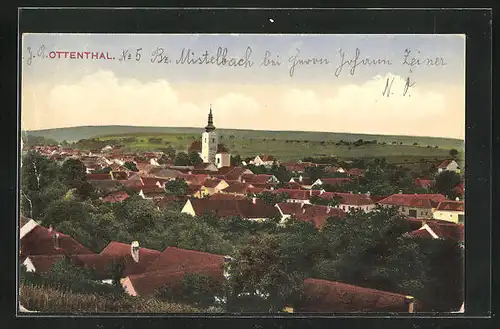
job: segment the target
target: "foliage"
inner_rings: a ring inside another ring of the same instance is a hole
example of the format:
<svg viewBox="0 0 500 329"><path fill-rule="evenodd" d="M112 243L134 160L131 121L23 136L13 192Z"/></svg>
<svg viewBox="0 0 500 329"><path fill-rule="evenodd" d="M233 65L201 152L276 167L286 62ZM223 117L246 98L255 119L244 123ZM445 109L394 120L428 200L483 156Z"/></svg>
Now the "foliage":
<svg viewBox="0 0 500 329"><path fill-rule="evenodd" d="M131 171L137 172L138 170L135 163L130 161L126 161L128 162L125 162L123 166Z"/></svg>
<svg viewBox="0 0 500 329"><path fill-rule="evenodd" d="M178 152L175 157L174 161L174 165L179 166L188 166L191 164L191 160L189 156L189 155L184 152Z"/></svg>
<svg viewBox="0 0 500 329"><path fill-rule="evenodd" d="M435 177L435 183L431 188L436 192L447 196L450 198L456 197L455 193L451 190L455 187L461 183L461 179L460 175L452 171L443 171Z"/></svg>
<svg viewBox="0 0 500 329"><path fill-rule="evenodd" d="M198 152L194 151L193 151L188 154L189 160L189 165L195 166L196 165L203 163L203 161L200 156Z"/></svg>
<svg viewBox="0 0 500 329"><path fill-rule="evenodd" d="M221 281L205 275L199 274L186 274L178 285L167 285L160 288L156 294L157 298L173 302L193 305L202 308L207 308L215 305L215 296L223 296L223 286Z"/></svg>
<svg viewBox="0 0 500 329"><path fill-rule="evenodd" d="M42 136L26 135L24 139L23 138L23 142L26 147L43 146L55 146L59 144L56 140L48 138Z"/></svg>
<svg viewBox="0 0 500 329"><path fill-rule="evenodd" d="M227 305L228 311L235 312L274 312L281 311L286 304L299 298L305 275L290 265L289 257L281 251L279 237L269 235L262 235L251 238L248 244L240 249L228 270L230 277L228 284L228 300ZM247 299L253 300L250 304Z"/></svg>
<svg viewBox="0 0 500 329"><path fill-rule="evenodd" d="M282 202L290 198L289 194L285 192L280 193L278 194L267 191L266 191L256 194L256 197L260 199L266 203L273 206L278 203Z"/></svg>
<svg viewBox="0 0 500 329"><path fill-rule="evenodd" d="M188 189L188 185L184 179L180 178L175 178L177 179L166 181L165 187L166 193L169 194L177 196L183 196L187 195Z"/></svg>
<svg viewBox="0 0 500 329"><path fill-rule="evenodd" d="M20 303L29 310L33 310L38 312L59 313L70 313L74 312L83 313L105 313L109 312L118 313L193 313L200 311L192 306L170 303L152 298L148 298L134 297L126 295L103 295L92 293L75 293L65 289L58 289L45 285L26 283L20 284Z"/></svg>

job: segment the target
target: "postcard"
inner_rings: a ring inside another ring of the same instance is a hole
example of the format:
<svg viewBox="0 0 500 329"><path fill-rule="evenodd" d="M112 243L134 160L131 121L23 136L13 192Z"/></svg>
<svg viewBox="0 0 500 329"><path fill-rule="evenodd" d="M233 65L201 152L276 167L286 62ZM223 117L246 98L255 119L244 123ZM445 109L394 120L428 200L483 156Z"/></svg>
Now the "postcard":
<svg viewBox="0 0 500 329"><path fill-rule="evenodd" d="M40 314L125 313L320 314L371 313L416 314L429 312L464 313L465 35L262 34L26 34L22 35L20 115L21 119L19 251L19 311Z"/></svg>

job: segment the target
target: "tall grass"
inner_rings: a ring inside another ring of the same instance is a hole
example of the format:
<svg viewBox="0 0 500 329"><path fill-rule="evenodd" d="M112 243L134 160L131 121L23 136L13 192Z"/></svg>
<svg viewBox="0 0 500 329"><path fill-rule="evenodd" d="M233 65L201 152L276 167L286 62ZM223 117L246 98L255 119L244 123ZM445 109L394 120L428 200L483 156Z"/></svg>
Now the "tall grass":
<svg viewBox="0 0 500 329"><path fill-rule="evenodd" d="M21 283L20 288L20 302L27 310L43 313L195 313L200 311L188 305L170 303L153 298L150 299L138 297L134 297L122 294L110 294L105 296L98 294L75 293L62 289L57 289L44 285L39 285L27 283Z"/></svg>

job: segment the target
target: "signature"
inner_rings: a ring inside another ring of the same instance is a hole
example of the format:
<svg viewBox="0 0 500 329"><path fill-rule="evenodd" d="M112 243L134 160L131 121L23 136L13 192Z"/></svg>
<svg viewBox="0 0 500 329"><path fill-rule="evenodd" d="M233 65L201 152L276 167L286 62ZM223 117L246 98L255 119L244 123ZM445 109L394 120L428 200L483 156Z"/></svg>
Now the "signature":
<svg viewBox="0 0 500 329"><path fill-rule="evenodd" d="M394 84L395 78L396 77L391 77L393 78L387 78L386 82L382 95L386 97L390 97L391 96L395 94L392 90ZM403 95L401 96L406 96L410 97L411 96L409 92L410 88L412 88L415 84L415 82L411 80L409 76L405 79L405 83L401 93Z"/></svg>

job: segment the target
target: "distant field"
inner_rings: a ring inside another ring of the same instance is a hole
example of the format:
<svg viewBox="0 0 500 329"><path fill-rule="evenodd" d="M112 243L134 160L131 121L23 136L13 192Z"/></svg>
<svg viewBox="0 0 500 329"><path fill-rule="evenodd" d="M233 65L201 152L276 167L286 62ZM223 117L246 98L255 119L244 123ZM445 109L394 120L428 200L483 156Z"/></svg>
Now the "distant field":
<svg viewBox="0 0 500 329"><path fill-rule="evenodd" d="M441 160L447 158L450 149L455 148L463 154L464 148L463 141L452 139L428 137L397 136L317 132L262 131L218 129L221 142L225 144L233 154L238 154L243 158L262 153L272 154L284 161L296 160L308 156L334 156L342 159L357 158L386 157L391 162L419 161L421 159ZM201 138L202 128L177 128L143 127L105 126L101 127L80 127L33 131L27 134L59 140L76 141L81 139L96 138L103 140L120 139L134 137L138 140L133 143L127 143L127 148L133 150L157 150L170 146L180 150L185 150L193 141ZM352 142L360 139L367 141L377 140L378 144L358 146L338 146L334 144L341 140ZM149 138L161 139L161 143L149 143Z"/></svg>

